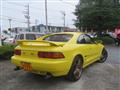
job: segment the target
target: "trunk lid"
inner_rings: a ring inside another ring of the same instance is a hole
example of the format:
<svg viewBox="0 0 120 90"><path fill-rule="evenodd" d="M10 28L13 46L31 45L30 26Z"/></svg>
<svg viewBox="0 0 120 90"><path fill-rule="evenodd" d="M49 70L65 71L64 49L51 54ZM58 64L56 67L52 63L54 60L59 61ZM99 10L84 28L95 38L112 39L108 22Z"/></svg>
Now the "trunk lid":
<svg viewBox="0 0 120 90"><path fill-rule="evenodd" d="M19 44L17 45L24 46L62 46L66 43L62 42L54 42L42 40L43 41L35 40L20 40L16 42Z"/></svg>
<svg viewBox="0 0 120 90"><path fill-rule="evenodd" d="M19 48L15 48L18 49L20 49L22 53L21 56L25 57L29 58L28 57L36 59L34 58L38 58L38 52L40 51L53 52L57 52L61 51L61 48L66 44L63 42L56 42L46 41L32 40L22 40L18 41Z"/></svg>

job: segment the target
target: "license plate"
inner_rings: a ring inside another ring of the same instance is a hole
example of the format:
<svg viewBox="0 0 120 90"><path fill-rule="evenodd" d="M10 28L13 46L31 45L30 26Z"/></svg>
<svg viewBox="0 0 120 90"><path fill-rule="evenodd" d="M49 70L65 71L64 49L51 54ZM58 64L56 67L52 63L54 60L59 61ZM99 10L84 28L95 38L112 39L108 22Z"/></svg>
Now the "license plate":
<svg viewBox="0 0 120 90"><path fill-rule="evenodd" d="M26 71L32 71L32 69L31 64L26 62L22 62L21 65L22 68Z"/></svg>

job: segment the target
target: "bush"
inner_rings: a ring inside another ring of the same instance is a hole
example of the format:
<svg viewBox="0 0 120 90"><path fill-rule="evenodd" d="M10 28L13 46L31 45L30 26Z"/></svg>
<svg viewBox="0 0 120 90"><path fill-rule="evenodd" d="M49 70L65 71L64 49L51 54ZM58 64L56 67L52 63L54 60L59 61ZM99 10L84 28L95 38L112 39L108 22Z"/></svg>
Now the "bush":
<svg viewBox="0 0 120 90"><path fill-rule="evenodd" d="M0 49L0 59L10 59L14 52L15 45L4 45L6 46L1 46Z"/></svg>
<svg viewBox="0 0 120 90"><path fill-rule="evenodd" d="M104 43L102 44L113 44L114 43L114 39L108 36L103 36L105 37L97 37L93 39L96 40L100 40Z"/></svg>

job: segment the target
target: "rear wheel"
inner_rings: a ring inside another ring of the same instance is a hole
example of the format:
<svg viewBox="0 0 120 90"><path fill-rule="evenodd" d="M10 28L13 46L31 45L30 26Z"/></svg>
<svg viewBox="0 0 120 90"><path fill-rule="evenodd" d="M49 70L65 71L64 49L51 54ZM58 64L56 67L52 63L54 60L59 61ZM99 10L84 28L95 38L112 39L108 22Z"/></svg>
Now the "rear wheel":
<svg viewBox="0 0 120 90"><path fill-rule="evenodd" d="M102 63L106 61L108 56L108 53L106 49L104 48L101 55L100 60L98 62Z"/></svg>
<svg viewBox="0 0 120 90"><path fill-rule="evenodd" d="M67 79L71 81L76 81L80 79L83 69L83 63L82 59L78 56L76 56L74 60L70 70L67 76Z"/></svg>

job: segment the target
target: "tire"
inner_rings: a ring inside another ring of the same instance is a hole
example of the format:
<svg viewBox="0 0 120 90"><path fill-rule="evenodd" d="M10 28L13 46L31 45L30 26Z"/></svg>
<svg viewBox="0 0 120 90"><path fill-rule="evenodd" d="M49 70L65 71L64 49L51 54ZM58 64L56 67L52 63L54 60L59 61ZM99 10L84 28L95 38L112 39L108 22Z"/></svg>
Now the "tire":
<svg viewBox="0 0 120 90"><path fill-rule="evenodd" d="M83 63L82 59L78 56L76 56L74 60L70 70L67 76L66 75L67 79L67 80L72 81L76 81L80 79L83 69Z"/></svg>
<svg viewBox="0 0 120 90"><path fill-rule="evenodd" d="M100 60L97 62L102 63L103 63L107 60L108 54L107 50L104 48L100 57Z"/></svg>

